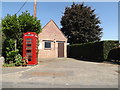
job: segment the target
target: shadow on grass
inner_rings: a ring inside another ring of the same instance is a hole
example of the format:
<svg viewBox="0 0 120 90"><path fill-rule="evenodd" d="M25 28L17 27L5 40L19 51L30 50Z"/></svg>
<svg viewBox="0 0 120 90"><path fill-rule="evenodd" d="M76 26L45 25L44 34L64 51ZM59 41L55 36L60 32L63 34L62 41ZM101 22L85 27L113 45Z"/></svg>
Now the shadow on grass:
<svg viewBox="0 0 120 90"><path fill-rule="evenodd" d="M101 63L106 63L113 64L120 65L120 60L96 60L90 59L78 58L72 58L80 61L90 62Z"/></svg>

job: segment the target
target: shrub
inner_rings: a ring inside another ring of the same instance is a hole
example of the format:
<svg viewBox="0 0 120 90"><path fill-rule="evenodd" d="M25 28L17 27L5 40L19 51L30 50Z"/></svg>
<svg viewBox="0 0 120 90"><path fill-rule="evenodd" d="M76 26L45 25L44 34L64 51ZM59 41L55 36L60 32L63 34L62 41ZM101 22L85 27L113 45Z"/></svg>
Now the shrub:
<svg viewBox="0 0 120 90"><path fill-rule="evenodd" d="M14 65L18 65L20 61L20 59L19 61L20 55L18 55L19 51L18 49L15 49L15 40L13 39L7 39L4 41L3 48L3 52L2 53L5 59L5 63L9 64L13 63L17 63ZM18 56L18 60L17 58ZM21 58L22 58L22 57L21 56Z"/></svg>
<svg viewBox="0 0 120 90"><path fill-rule="evenodd" d="M108 55L108 59L111 60L116 60L114 61L119 60L120 62L120 47L116 47L118 48L114 48L111 50L110 51Z"/></svg>
<svg viewBox="0 0 120 90"><path fill-rule="evenodd" d="M22 64L22 66L27 66L28 60L28 58L27 57L23 57Z"/></svg>
<svg viewBox="0 0 120 90"><path fill-rule="evenodd" d="M6 51L7 56L6 59L6 63L11 64L9 63L14 63L15 61L15 55L16 57L19 51L18 49L15 51Z"/></svg>
<svg viewBox="0 0 120 90"><path fill-rule="evenodd" d="M8 64L4 63L6 64L3 64L3 67L14 67L16 65L14 63Z"/></svg>
<svg viewBox="0 0 120 90"><path fill-rule="evenodd" d="M101 43L97 42L94 43L92 42L88 43L80 44L74 44L69 46L70 50L70 55L69 56L73 58L89 59L94 60L102 60L102 56L103 58L102 53L102 48L103 48L101 44L103 43L99 42Z"/></svg>
<svg viewBox="0 0 120 90"><path fill-rule="evenodd" d="M3 18L1 24L2 22L2 31L5 36L8 40L11 39L16 40L16 44L17 44L16 46L18 50L19 48L19 52L22 56L22 43L23 33L28 32L36 32L38 34L41 30L41 25L40 20L37 19L39 18L35 18L31 15L30 14L27 10L26 12L22 12L22 14L18 15L15 14L13 15L8 14Z"/></svg>
<svg viewBox="0 0 120 90"><path fill-rule="evenodd" d="M17 55L19 51L18 49L15 49L15 40L13 39L5 39L3 45L2 51L2 55L3 55L5 59L5 63L9 63L7 64L14 62L16 54Z"/></svg>
<svg viewBox="0 0 120 90"><path fill-rule="evenodd" d="M15 55L15 66L21 66L22 64L22 57L19 53L16 57Z"/></svg>
<svg viewBox="0 0 120 90"><path fill-rule="evenodd" d="M114 41L111 40L107 41L102 41L103 43L103 59L106 59L104 60L108 59L108 55L111 49L112 50L114 48L119 46L119 41Z"/></svg>
<svg viewBox="0 0 120 90"><path fill-rule="evenodd" d="M22 56L19 54L17 54L18 52L18 49L17 52L17 53L16 52L16 51L12 51L8 53L11 53L9 57L10 58L6 58L9 60L9 63L6 63L2 66L7 67L20 66L22 66L22 61L23 63ZM11 59L12 59L12 60L11 61Z"/></svg>
<svg viewBox="0 0 120 90"><path fill-rule="evenodd" d="M78 44L69 45L68 48L68 52L69 50L68 55L69 53L68 57L75 58L88 59L92 61L102 61L107 59L109 51L114 47L116 47L120 44L119 43L118 41L102 41L98 42L92 42L88 43Z"/></svg>

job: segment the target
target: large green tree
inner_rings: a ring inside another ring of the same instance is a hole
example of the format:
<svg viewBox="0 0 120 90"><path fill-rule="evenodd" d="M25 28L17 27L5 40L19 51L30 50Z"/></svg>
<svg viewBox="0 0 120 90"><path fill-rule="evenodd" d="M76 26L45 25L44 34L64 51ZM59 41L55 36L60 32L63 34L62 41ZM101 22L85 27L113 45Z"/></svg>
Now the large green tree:
<svg viewBox="0 0 120 90"><path fill-rule="evenodd" d="M19 51L20 55L22 52L22 43L23 33L28 32L36 32L37 34L41 31L41 27L40 20L39 21L36 17L35 19L31 14L30 16L30 12L29 14L27 10L26 12L24 12L21 14L17 16L16 14L12 15L9 15L9 14L2 19L2 29L4 37L6 37L6 39L4 43L10 39L14 40L16 45L15 49L16 48L20 50ZM5 48L5 45L3 45L3 48Z"/></svg>
<svg viewBox="0 0 120 90"><path fill-rule="evenodd" d="M61 19L61 23L62 27L61 29L64 34L65 34L68 39L68 42L72 44L79 43L85 43L89 42L98 41L101 39L102 33L102 28L100 26L101 23L99 19L94 12L95 12L95 9L92 10L91 7L87 6L84 5L84 3L80 4L76 4L74 3L70 6L72 7L66 7L65 10L64 14Z"/></svg>

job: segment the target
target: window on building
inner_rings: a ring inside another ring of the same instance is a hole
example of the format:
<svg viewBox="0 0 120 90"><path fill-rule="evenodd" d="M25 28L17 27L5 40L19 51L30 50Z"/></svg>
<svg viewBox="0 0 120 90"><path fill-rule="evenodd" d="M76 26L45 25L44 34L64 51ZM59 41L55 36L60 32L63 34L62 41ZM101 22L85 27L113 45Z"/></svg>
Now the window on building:
<svg viewBox="0 0 120 90"><path fill-rule="evenodd" d="M45 49L50 49L51 47L51 41L45 41Z"/></svg>

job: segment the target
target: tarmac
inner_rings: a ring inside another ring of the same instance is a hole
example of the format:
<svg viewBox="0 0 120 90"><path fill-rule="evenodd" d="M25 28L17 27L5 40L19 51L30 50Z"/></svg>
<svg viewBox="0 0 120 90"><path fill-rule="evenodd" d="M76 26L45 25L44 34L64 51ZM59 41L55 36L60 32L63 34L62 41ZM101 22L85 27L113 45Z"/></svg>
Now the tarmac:
<svg viewBox="0 0 120 90"><path fill-rule="evenodd" d="M118 88L118 65L111 64L105 63L98 63L94 62L82 61L70 58L55 58L53 59L39 59L39 64L35 66L19 67L3 67L1 76L2 78L2 88Z"/></svg>

